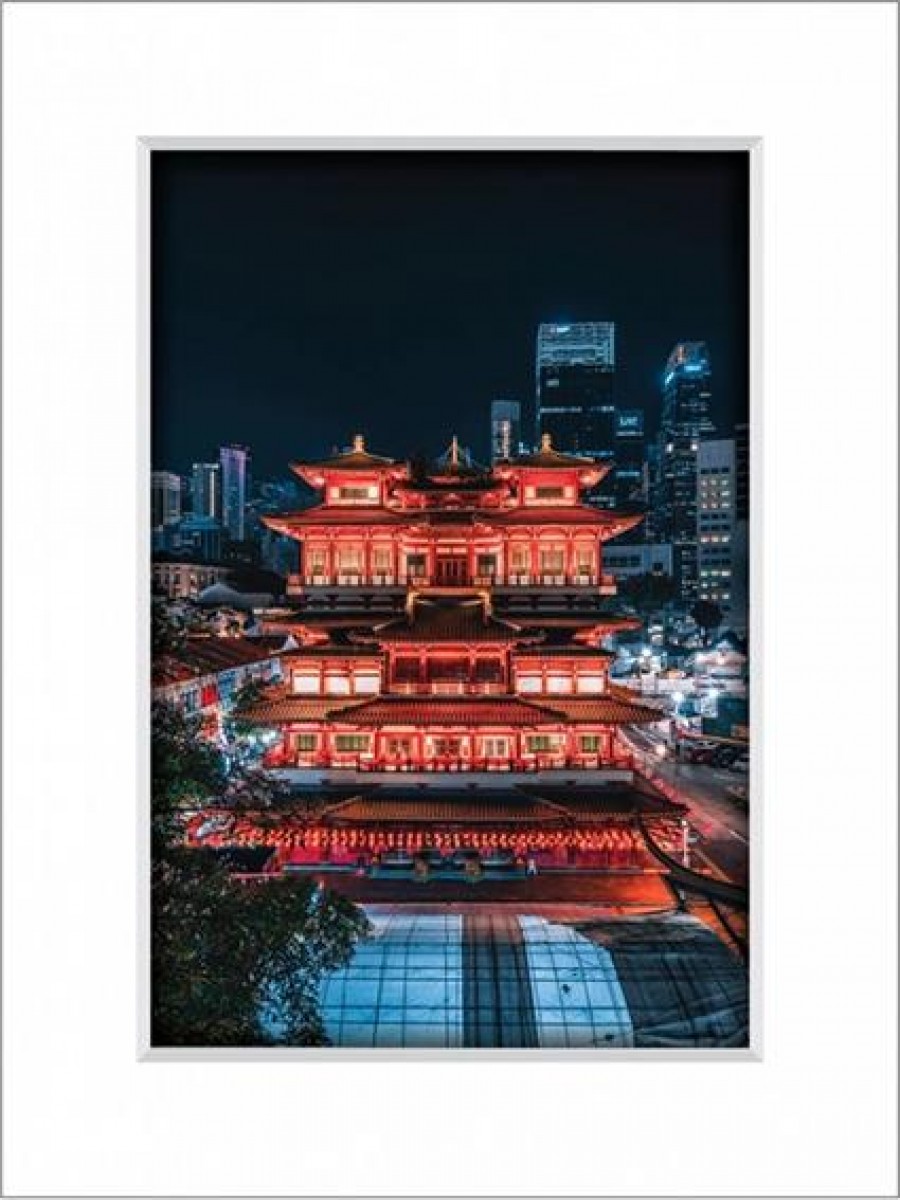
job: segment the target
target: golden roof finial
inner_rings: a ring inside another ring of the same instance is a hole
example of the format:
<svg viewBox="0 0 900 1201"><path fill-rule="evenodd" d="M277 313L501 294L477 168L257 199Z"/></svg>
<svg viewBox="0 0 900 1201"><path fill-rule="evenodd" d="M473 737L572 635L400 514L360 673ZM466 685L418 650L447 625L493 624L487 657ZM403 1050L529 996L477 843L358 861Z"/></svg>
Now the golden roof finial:
<svg viewBox="0 0 900 1201"><path fill-rule="evenodd" d="M453 466L459 466L459 448L457 436L454 434L451 441L451 446L450 461Z"/></svg>
<svg viewBox="0 0 900 1201"><path fill-rule="evenodd" d="M365 442L363 434L355 434L353 440L353 451L356 453L365 453Z"/></svg>
<svg viewBox="0 0 900 1201"><path fill-rule="evenodd" d="M541 451L546 452L552 450L552 440L550 432L544 432L541 437Z"/></svg>

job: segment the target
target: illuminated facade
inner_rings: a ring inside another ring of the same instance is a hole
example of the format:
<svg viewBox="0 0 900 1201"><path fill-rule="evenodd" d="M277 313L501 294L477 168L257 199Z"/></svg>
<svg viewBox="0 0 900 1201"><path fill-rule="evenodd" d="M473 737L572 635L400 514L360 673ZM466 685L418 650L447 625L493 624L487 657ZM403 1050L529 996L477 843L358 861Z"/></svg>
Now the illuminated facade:
<svg viewBox="0 0 900 1201"><path fill-rule="evenodd" d="M630 623L604 612L600 600L616 591L602 564L602 543L636 525L641 517L591 508L581 498L609 469L607 465L554 451L546 434L538 453L496 463L490 470L465 464L454 441L442 462L429 470L370 454L358 436L351 451L322 462L294 464L295 472L322 495L320 504L299 512L264 518L268 527L299 542L300 570L290 581L295 610L275 624L289 627L300 646L283 657L285 684L246 710L246 720L282 731L275 759L284 766L369 768L373 770L496 770L605 766L616 759L615 728L623 723L658 721L659 714L617 694L609 688L603 638Z"/></svg>

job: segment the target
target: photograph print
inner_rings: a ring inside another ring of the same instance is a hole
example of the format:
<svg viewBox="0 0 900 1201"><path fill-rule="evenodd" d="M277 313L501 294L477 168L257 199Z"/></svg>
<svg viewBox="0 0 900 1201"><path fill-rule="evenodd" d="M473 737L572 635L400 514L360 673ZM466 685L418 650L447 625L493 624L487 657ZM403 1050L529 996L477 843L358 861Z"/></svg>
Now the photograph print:
<svg viewBox="0 0 900 1201"><path fill-rule="evenodd" d="M750 670L749 151L486 150L156 149L150 150L151 424L149 567L151 580L150 1039L152 1049L351 1048L358 1052L731 1050L749 1047Z"/></svg>

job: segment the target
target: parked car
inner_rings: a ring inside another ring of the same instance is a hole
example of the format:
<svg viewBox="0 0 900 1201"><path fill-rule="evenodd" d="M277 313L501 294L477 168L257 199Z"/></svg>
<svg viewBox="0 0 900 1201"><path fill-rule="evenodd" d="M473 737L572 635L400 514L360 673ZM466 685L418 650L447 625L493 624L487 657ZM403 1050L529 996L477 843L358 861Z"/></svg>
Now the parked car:
<svg viewBox="0 0 900 1201"><path fill-rule="evenodd" d="M750 760L748 753L744 752L735 759L731 765L731 769L742 774L749 774Z"/></svg>

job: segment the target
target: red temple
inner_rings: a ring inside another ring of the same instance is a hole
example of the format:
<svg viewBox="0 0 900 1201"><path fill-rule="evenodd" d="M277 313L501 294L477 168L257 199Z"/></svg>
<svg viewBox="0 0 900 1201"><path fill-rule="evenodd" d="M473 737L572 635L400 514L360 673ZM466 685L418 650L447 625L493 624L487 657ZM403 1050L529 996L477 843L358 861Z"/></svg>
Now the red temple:
<svg viewBox="0 0 900 1201"><path fill-rule="evenodd" d="M300 543L300 570L288 583L295 610L270 628L290 628L301 646L282 656L285 683L243 712L246 721L280 729L282 740L272 759L284 766L389 770L520 770L565 767L599 768L616 762L615 730L620 724L658 721L660 714L617 693L608 683L609 654L601 648L605 636L634 624L604 611L604 598L615 594L615 585L602 569L602 543L638 524L642 517L592 508L582 497L610 470L607 465L554 451L546 435L539 452L484 469L463 462L455 438L448 453L434 465L406 463L368 453L360 436L349 451L323 461L293 464L293 470L322 495L319 503L309 509L265 519L268 526Z"/></svg>

